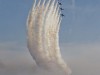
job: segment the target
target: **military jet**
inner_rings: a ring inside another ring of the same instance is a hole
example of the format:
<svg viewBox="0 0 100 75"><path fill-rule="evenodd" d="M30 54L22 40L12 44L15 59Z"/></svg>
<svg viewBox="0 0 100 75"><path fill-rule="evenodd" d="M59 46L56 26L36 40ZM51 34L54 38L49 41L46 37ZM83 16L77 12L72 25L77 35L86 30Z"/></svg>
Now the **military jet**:
<svg viewBox="0 0 100 75"><path fill-rule="evenodd" d="M59 5L62 5L62 3L58 2Z"/></svg>
<svg viewBox="0 0 100 75"><path fill-rule="evenodd" d="M65 10L62 8L60 8L60 10Z"/></svg>
<svg viewBox="0 0 100 75"><path fill-rule="evenodd" d="M60 15L63 17L66 15L62 14Z"/></svg>

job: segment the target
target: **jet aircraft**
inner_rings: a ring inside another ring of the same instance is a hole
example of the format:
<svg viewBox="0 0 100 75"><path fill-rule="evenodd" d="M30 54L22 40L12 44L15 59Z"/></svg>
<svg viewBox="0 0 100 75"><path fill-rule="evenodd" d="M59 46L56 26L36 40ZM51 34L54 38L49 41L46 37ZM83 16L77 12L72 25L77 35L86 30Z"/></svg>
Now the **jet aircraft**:
<svg viewBox="0 0 100 75"><path fill-rule="evenodd" d="M63 17L66 15L62 14L60 15Z"/></svg>
<svg viewBox="0 0 100 75"><path fill-rule="evenodd" d="M59 5L62 5L62 3L58 2Z"/></svg>
<svg viewBox="0 0 100 75"><path fill-rule="evenodd" d="M60 8L60 10L65 10L62 8Z"/></svg>

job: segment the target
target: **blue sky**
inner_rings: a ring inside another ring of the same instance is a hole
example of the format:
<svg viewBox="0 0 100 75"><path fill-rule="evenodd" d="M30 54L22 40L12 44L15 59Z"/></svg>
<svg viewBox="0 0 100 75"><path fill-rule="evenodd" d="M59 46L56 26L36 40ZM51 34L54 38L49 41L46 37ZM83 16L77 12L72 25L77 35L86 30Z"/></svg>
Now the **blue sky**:
<svg viewBox="0 0 100 75"><path fill-rule="evenodd" d="M72 0L76 2L73 4L71 0L61 0L61 1L63 5L61 6L65 9L62 13L66 14L65 15L63 18L61 25L60 34L60 42L62 54L64 58L68 63L71 66L72 72L73 70L72 75L98 75L100 74L99 70L100 70L100 47L100 0ZM17 63L18 64L22 64L23 61L25 61L27 61L23 64L30 64L32 60L30 55L28 53L26 46L26 21L28 13L33 3L33 0L0 0L0 62L2 62L5 64L6 64L5 62L11 63L15 62L15 58ZM27 62L28 60L30 62ZM9 66L6 67L9 68ZM5 75L7 74L2 74ZM23 54L24 52L24 56ZM28 54L28 58L27 56ZM22 58L23 60L22 62ZM9 75L11 75L10 73ZM74 7L73 5L74 4ZM18 59L19 58L21 59Z"/></svg>
<svg viewBox="0 0 100 75"><path fill-rule="evenodd" d="M71 8L71 0L65 0L67 1L62 0L63 5L62 7L66 9L62 12L63 14L64 12L65 16L63 19L61 26L61 31L60 35L63 37L60 37L60 41L63 42L86 42L86 41L90 42L94 42L99 40L100 36L99 32L100 30L100 22L99 20L100 16L99 12L100 13L99 7L100 1L98 0L76 0L74 8ZM26 33L25 26L28 12L32 5L33 0L28 1L26 0L16 0L18 1L12 0L8 0L10 1L4 0L0 0L0 31L0 41L14 41L25 42L26 38Z"/></svg>

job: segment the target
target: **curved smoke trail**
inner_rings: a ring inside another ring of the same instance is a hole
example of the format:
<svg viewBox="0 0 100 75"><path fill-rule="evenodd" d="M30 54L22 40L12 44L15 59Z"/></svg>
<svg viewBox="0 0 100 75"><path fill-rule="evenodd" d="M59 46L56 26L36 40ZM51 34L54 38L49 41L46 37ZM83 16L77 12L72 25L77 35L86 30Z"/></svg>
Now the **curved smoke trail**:
<svg viewBox="0 0 100 75"><path fill-rule="evenodd" d="M30 53L36 62L37 65L43 68L49 69L53 67L55 65L60 68L60 69L66 71L64 72L69 73L69 69L64 61L61 56L59 45L59 31L61 20L59 8L58 2L55 1L57 0L47 0L49 1L43 0L44 1L39 0L38 2L35 0L32 8L28 16L27 25L27 35L28 39L27 37L28 48Z"/></svg>

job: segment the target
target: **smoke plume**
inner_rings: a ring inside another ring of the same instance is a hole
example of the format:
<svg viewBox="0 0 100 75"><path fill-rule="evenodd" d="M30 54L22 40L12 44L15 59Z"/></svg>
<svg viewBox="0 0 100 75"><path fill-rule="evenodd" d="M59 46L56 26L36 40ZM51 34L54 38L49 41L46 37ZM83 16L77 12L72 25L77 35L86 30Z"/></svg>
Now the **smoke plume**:
<svg viewBox="0 0 100 75"><path fill-rule="evenodd" d="M55 71L59 69L59 71L64 72L65 72L66 75L69 75L70 71L70 69L69 69L64 61L61 56L59 45L59 31L61 20L60 12L58 2L55 0L46 0L48 1L44 0L43 1L41 0L35 0L31 10L30 10L27 21L27 43L29 51L36 63L40 68L50 70L48 71L52 71L56 70Z"/></svg>

